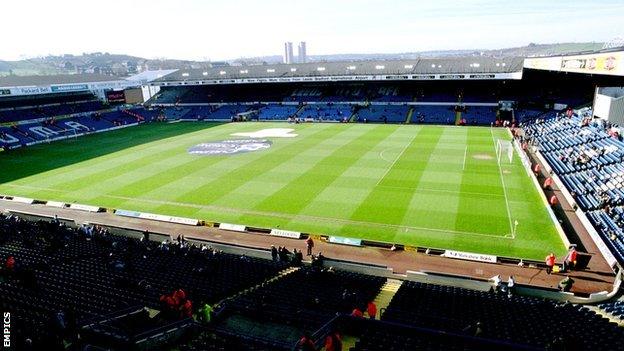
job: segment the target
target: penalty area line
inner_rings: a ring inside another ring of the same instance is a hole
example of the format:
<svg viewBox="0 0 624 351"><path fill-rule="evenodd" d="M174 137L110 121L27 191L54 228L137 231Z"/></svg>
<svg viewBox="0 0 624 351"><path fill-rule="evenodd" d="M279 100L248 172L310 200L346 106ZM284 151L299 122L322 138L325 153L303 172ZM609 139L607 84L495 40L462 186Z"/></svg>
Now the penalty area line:
<svg viewBox="0 0 624 351"><path fill-rule="evenodd" d="M376 186L380 184L394 166L396 163L402 156L415 139L418 133L418 132L414 134L414 135L410 141L410 142L405 145L405 146L399 154L392 163L386 170L383 175L378 181L376 184Z"/></svg>

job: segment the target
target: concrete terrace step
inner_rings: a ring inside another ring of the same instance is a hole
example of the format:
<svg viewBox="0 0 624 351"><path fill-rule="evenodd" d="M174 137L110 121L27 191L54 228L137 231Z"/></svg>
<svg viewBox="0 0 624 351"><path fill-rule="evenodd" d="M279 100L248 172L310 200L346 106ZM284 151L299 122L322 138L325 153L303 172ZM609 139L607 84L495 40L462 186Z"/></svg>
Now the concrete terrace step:
<svg viewBox="0 0 624 351"><path fill-rule="evenodd" d="M595 312L600 315L608 319L612 322L617 324L621 327L624 327L624 320L623 320L616 316L596 306L585 305L584 307L590 310Z"/></svg>
<svg viewBox="0 0 624 351"><path fill-rule="evenodd" d="M228 297L221 301L220 301L214 305L221 305L224 301L231 300L237 297L251 292L257 289L263 285L269 283L273 282L282 278L294 272L298 271L301 267L289 267L279 272L274 276L254 286L247 289L241 291L237 293L232 296Z"/></svg>
<svg viewBox="0 0 624 351"><path fill-rule="evenodd" d="M386 309L388 307L394 296L404 282L402 280L392 279L388 279L381 289L379 293L376 297L374 301L377 307L378 313L379 314L378 318L381 317L381 311Z"/></svg>

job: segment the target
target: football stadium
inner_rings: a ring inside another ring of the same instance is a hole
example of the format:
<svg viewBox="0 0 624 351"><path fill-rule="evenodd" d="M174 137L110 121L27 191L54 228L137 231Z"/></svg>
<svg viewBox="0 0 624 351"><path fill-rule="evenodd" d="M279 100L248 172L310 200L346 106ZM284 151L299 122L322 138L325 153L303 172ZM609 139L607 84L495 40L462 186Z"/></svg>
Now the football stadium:
<svg viewBox="0 0 624 351"><path fill-rule="evenodd" d="M145 69L141 73L120 75L101 71L38 75L0 75L0 307L3 319L3 350L253 350L257 351L490 350L621 350L624 343L624 299L621 289L624 241L624 41L616 41L597 49L537 55L440 54L418 57L306 60L306 43L299 44L299 59L295 63L291 43L285 43L284 62L241 63L215 62L199 68L177 62L178 68Z"/></svg>

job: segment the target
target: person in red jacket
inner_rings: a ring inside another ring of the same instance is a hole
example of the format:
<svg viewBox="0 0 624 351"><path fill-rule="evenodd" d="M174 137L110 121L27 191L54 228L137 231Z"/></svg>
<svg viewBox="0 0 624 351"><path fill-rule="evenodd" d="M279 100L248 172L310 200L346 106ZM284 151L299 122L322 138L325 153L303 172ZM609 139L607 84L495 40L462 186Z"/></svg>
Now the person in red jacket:
<svg viewBox="0 0 624 351"><path fill-rule="evenodd" d="M553 194L550 199L549 202L551 206L556 206L558 204L558 200L556 196Z"/></svg>
<svg viewBox="0 0 624 351"><path fill-rule="evenodd" d="M363 318L363 314L357 307L355 308L354 308L351 314L352 317Z"/></svg>
<svg viewBox="0 0 624 351"><path fill-rule="evenodd" d="M543 188L546 189L550 189L552 186L553 181L552 177L547 177L544 182L543 184Z"/></svg>
<svg viewBox="0 0 624 351"><path fill-rule="evenodd" d="M177 305L180 306L186 299L186 294L184 290L183 289L179 289L175 291L174 291L172 295Z"/></svg>
<svg viewBox="0 0 624 351"><path fill-rule="evenodd" d="M312 250L314 246L314 242L312 238L310 237L308 237L305 242L306 243L307 251L307 256L311 256L312 254Z"/></svg>
<svg viewBox="0 0 624 351"><path fill-rule="evenodd" d="M176 301L173 297L172 295L163 295L160 297L161 307L162 312L166 319L167 318L173 318L177 305Z"/></svg>
<svg viewBox="0 0 624 351"><path fill-rule="evenodd" d="M573 246L569 251L564 260L563 270L566 271L573 268L576 264L577 256L577 252L576 250Z"/></svg>
<svg viewBox="0 0 624 351"><path fill-rule="evenodd" d="M539 175L540 171L541 171L541 167L540 164L535 164L534 168L533 169L534 172L536 176Z"/></svg>
<svg viewBox="0 0 624 351"><path fill-rule="evenodd" d="M192 301L187 299L181 304L180 309L180 318L191 318L193 313Z"/></svg>
<svg viewBox="0 0 624 351"><path fill-rule="evenodd" d="M545 262L547 267L546 270L547 274L551 274L553 268L555 264L555 260L556 260L554 253L551 253L546 257Z"/></svg>
<svg viewBox="0 0 624 351"><path fill-rule="evenodd" d="M374 319L376 318L377 308L376 304L372 301L369 301L367 305L367 312L369 316L370 319Z"/></svg>
<svg viewBox="0 0 624 351"><path fill-rule="evenodd" d="M339 332L335 331L334 331L327 336L325 340L325 350L328 351L342 351L342 342L341 337Z"/></svg>
<svg viewBox="0 0 624 351"><path fill-rule="evenodd" d="M15 259L13 256L9 256L6 261L5 266L5 268L9 271L13 271L15 267L15 263L16 263Z"/></svg>

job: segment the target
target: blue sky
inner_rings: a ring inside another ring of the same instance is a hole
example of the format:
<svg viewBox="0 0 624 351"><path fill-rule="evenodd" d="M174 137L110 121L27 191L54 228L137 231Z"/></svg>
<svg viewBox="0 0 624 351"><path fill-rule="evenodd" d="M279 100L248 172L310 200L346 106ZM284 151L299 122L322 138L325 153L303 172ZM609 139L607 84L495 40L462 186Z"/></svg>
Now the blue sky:
<svg viewBox="0 0 624 351"><path fill-rule="evenodd" d="M624 0L592 1L527 0L507 1L467 0L462 1L378 0L231 0L227 1L173 0L111 0L107 1L73 0L38 1L36 0L5 1L1 6L3 35L0 41L0 59L13 59L51 54L92 52L97 51L129 54L151 58L209 59L216 60L268 55L281 55L284 41L307 41L309 54L372 53L391 53L449 49L492 49L525 45L531 42L544 43L579 41L606 41L624 34Z"/></svg>

